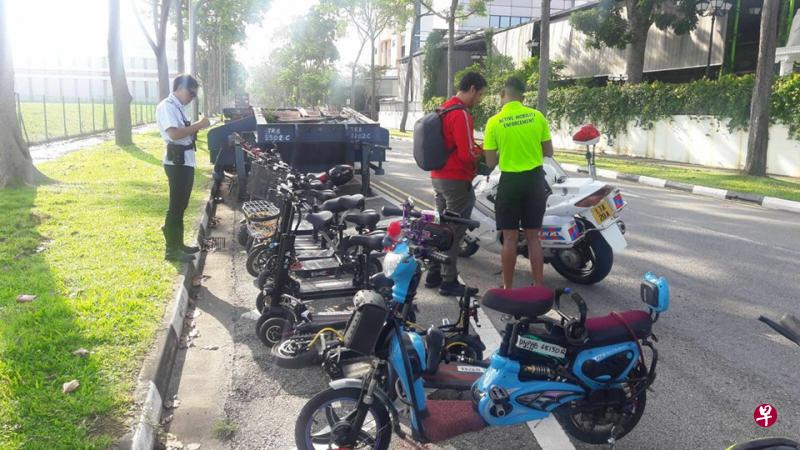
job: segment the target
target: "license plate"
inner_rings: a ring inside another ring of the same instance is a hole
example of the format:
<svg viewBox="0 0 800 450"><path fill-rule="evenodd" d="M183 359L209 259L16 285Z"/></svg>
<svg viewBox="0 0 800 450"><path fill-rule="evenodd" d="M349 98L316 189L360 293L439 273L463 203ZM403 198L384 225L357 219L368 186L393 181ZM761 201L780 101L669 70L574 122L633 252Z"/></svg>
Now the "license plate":
<svg viewBox="0 0 800 450"><path fill-rule="evenodd" d="M553 344L545 342L532 336L527 336L519 335L516 345L518 348L543 355L561 359L565 358L567 352L566 348Z"/></svg>
<svg viewBox="0 0 800 450"><path fill-rule="evenodd" d="M613 216L613 210L605 199L602 202L592 207L592 213L597 223L599 224L603 222Z"/></svg>

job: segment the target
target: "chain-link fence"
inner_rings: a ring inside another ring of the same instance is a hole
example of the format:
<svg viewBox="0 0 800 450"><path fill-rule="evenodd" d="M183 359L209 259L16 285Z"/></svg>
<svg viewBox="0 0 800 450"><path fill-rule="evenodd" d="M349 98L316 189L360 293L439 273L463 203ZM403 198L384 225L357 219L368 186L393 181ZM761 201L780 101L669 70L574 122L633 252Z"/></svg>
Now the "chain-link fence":
<svg viewBox="0 0 800 450"><path fill-rule="evenodd" d="M20 96L16 93L17 116L23 136L30 145L50 142L64 139L89 135L100 132L113 130L113 103L111 99L77 98L67 99L63 97L42 96L40 101L20 101ZM131 103L131 117L133 125L140 125L155 122L155 104L149 103Z"/></svg>

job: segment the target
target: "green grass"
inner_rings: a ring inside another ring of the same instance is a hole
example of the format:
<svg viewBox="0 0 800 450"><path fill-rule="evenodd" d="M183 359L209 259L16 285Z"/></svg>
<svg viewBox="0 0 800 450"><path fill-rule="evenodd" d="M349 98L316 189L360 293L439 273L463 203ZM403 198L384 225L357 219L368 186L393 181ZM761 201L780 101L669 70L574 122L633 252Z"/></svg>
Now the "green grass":
<svg viewBox="0 0 800 450"><path fill-rule="evenodd" d="M403 132L398 129L389 129L390 135L391 137L400 138L406 138L410 139L413 137L413 133L411 131L407 131Z"/></svg>
<svg viewBox="0 0 800 450"><path fill-rule="evenodd" d="M105 104L105 122L103 104L99 103L94 104L88 103L67 103L63 105L59 102L50 102L46 104L39 102L21 102L20 108L24 125L30 143L42 142L48 139L60 138L88 133L93 131L113 128L113 104ZM137 124L152 122L154 118L154 107L150 105L135 105L131 104L132 123ZM45 133L45 108L47 117L47 133ZM64 113L66 113L66 131L65 133ZM94 113L94 124L91 122Z"/></svg>
<svg viewBox="0 0 800 450"><path fill-rule="evenodd" d="M696 166L689 166L655 162L651 160L640 160L602 155L598 155L596 159L597 167L632 174L649 176L679 182L774 197L790 200L800 201L800 180L794 181L782 178L762 177L751 176L734 171L718 170ZM557 152L556 158L561 162L585 165L586 161L583 155L570 152Z"/></svg>
<svg viewBox="0 0 800 450"><path fill-rule="evenodd" d="M75 449L108 447L126 430L125 417L130 411L132 395L141 362L152 343L154 334L172 292L178 267L163 260L163 240L160 229L167 204L167 185L161 162L163 143L154 133L135 135L135 145L120 148L109 142L70 154L38 167L56 182L35 188L8 189L0 193L0 373L0 449ZM194 195L187 213L187 230L193 229L209 182L209 164L196 172ZM62 394L62 384L76 378L82 385L72 394ZM39 295L33 303L18 304L14 298L23 293ZM82 346L94 353L81 360L71 353ZM209 160L204 150L197 158L201 162Z"/></svg>

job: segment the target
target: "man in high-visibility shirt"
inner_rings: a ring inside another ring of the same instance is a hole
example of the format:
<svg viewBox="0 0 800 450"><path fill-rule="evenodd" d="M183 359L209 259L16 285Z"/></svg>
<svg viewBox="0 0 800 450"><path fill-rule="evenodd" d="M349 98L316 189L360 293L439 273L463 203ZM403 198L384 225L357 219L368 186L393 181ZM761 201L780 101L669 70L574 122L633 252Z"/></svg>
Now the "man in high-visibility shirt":
<svg viewBox="0 0 800 450"><path fill-rule="evenodd" d="M534 285L543 285L543 251L538 237L546 207L547 189L544 170L542 166L544 156L552 157L553 151L548 122L540 111L522 105L525 88L524 82L514 77L507 80L501 93L502 110L488 120L485 130L483 147L487 166L491 168L499 164L501 174L495 201L495 216L497 229L502 231L503 239L502 262L504 288L511 288L517 257L518 230L523 230L527 241L528 253Z"/></svg>

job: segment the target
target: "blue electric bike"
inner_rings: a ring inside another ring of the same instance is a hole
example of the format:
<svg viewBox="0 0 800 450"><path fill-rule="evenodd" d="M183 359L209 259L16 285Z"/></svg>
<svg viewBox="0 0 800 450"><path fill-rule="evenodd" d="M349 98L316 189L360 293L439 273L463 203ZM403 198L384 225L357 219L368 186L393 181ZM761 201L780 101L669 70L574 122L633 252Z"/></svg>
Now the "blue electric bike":
<svg viewBox="0 0 800 450"><path fill-rule="evenodd" d="M439 366L444 336L434 328L424 335L405 330L401 321L387 311L372 309L369 318L360 318L356 312L345 333L345 344L371 356L369 370L362 379L339 379L307 402L296 421L295 436L297 449L334 448L359 448L388 449L393 432L405 436L400 424L399 414L384 387L397 385L391 379L398 376L402 397L410 406L411 437L418 442L437 442L490 426L514 425L544 418L553 413L569 435L581 441L594 444L612 443L632 430L641 418L646 404L646 391L656 378L657 352L651 341L652 325L669 306L669 290L667 280L648 273L641 284L641 296L649 311L629 311L586 319L586 302L577 294L570 295L579 309L579 317L571 317L560 309L560 299L569 289L553 291L543 287L488 290L482 305L513 317L507 324L500 349L490 358L490 366L472 386L472 401L427 400L422 376L436 372ZM386 258L398 288L404 285L396 280L413 276L415 267L406 244L401 242ZM642 346L650 348L648 365ZM553 308L556 316L546 315Z"/></svg>

